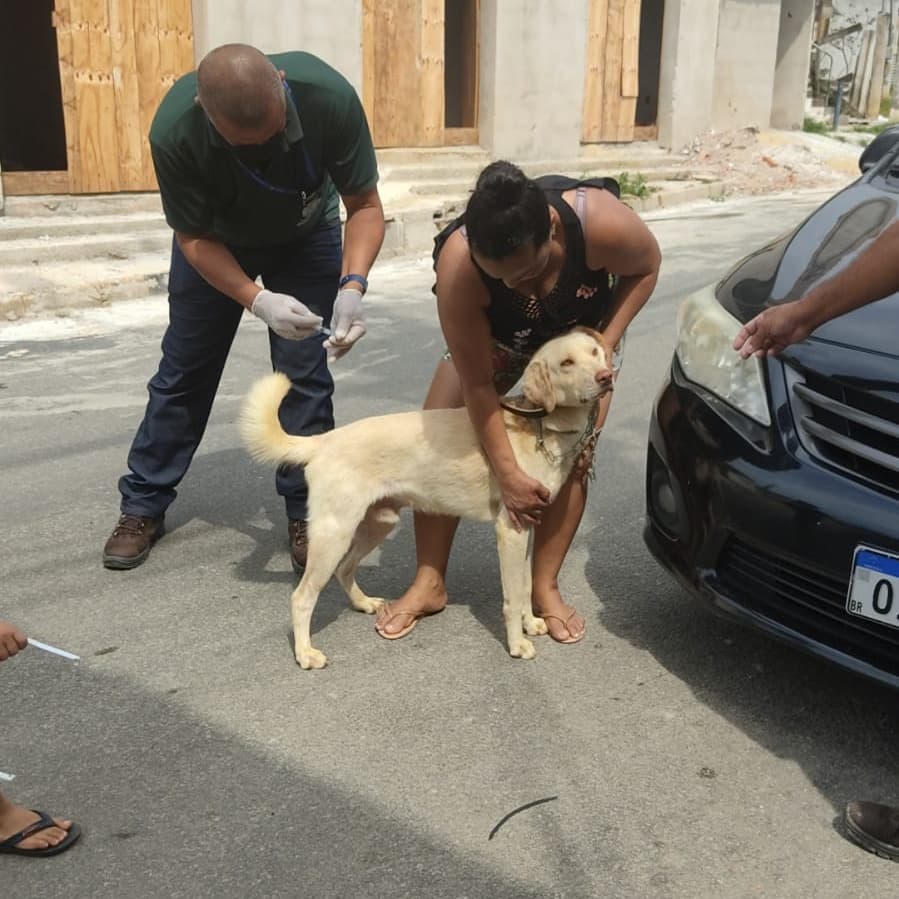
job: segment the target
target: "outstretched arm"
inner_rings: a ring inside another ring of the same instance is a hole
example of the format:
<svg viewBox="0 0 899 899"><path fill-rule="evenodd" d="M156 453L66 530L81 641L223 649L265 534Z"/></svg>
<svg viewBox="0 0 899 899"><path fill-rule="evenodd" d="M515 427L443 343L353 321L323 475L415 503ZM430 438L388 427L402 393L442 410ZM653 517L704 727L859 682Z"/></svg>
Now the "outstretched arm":
<svg viewBox="0 0 899 899"><path fill-rule="evenodd" d="M876 240L846 268L799 299L767 309L746 323L738 333L733 345L743 358L778 354L791 345L804 339L819 326L830 320L869 303L883 298L899 290L899 222L895 222L878 236Z"/></svg>

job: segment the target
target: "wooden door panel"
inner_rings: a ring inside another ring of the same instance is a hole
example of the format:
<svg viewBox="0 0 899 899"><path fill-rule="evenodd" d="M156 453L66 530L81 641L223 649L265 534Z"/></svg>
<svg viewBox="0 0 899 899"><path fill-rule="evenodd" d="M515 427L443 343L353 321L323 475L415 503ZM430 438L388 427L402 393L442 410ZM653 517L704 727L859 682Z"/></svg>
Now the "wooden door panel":
<svg viewBox="0 0 899 899"><path fill-rule="evenodd" d="M443 86L444 61L443 56L444 24L443 0L363 0L363 100L376 147L407 147L440 145L443 140L444 105Z"/></svg>
<svg viewBox="0 0 899 899"><path fill-rule="evenodd" d="M194 67L190 0L56 0L56 15L71 190L76 193L151 190L156 188L148 142L149 126L162 97L177 77Z"/></svg>
<svg viewBox="0 0 899 899"><path fill-rule="evenodd" d="M584 99L582 121L582 141L633 141L639 87L638 72L640 16L640 0L591 0L588 21Z"/></svg>

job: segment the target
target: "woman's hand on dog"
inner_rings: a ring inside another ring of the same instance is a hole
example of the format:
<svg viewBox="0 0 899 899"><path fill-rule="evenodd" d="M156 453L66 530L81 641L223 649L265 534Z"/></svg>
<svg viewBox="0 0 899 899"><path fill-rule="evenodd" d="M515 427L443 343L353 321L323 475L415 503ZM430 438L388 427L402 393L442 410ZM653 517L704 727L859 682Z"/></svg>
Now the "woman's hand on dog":
<svg viewBox="0 0 899 899"><path fill-rule="evenodd" d="M500 480L503 501L513 525L517 529L539 525L542 519L543 510L549 505L550 492L542 483L526 474L523 470L517 468Z"/></svg>

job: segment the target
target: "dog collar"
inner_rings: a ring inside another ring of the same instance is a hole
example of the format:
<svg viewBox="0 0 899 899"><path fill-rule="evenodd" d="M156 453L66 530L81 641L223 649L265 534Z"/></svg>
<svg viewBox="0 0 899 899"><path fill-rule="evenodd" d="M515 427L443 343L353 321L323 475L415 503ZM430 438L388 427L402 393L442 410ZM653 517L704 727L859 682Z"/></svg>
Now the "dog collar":
<svg viewBox="0 0 899 899"><path fill-rule="evenodd" d="M528 399L522 394L518 394L514 396L503 396L499 398L500 407L518 416L532 419L546 417L549 413L545 408L534 403Z"/></svg>

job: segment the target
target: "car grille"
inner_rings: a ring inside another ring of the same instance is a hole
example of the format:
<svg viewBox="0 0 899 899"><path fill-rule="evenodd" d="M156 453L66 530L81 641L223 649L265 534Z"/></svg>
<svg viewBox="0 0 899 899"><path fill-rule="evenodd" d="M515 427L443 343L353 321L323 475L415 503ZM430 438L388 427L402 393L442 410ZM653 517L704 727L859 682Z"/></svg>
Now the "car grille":
<svg viewBox="0 0 899 899"><path fill-rule="evenodd" d="M780 558L735 537L731 537L726 543L718 560L717 577L725 593L740 605L812 639L895 675L899 675L899 629L889 627L849 614L844 608L849 585L848 571L845 579L828 576L793 561Z"/></svg>
<svg viewBox="0 0 899 899"><path fill-rule="evenodd" d="M808 372L801 374L787 367L791 405L801 441L812 454L889 491L899 493L899 408L895 404L831 378Z"/></svg>

